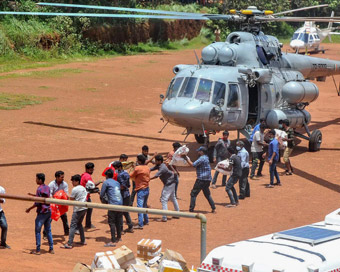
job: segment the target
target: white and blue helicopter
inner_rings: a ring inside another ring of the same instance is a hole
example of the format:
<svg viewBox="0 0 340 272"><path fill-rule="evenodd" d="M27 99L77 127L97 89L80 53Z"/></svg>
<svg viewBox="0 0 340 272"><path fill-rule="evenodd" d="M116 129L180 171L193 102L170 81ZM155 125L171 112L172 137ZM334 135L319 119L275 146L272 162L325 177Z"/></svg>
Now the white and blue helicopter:
<svg viewBox="0 0 340 272"><path fill-rule="evenodd" d="M309 21L305 21L304 26L295 31L292 38L290 43L290 47L295 50L296 53L299 53L299 51L304 50L306 54L309 50L313 50L315 53L320 52L324 53L325 51L322 47L320 50L320 45L327 36L331 42L331 35L340 35L340 32L333 32L339 28L337 27L333 27L333 22L329 22L328 28L321 29L317 26L316 26L315 22ZM334 17L334 12L332 12L331 17Z"/></svg>

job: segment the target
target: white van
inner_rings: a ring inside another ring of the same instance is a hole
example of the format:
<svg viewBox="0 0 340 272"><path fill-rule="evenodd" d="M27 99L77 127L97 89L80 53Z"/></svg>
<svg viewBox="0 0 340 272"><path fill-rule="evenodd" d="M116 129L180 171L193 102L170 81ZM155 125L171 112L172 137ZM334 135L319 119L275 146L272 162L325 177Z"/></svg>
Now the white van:
<svg viewBox="0 0 340 272"><path fill-rule="evenodd" d="M325 221L293 229L221 246L211 251L204 260L198 269L199 272L301 272L335 272L340 271L340 208L325 217Z"/></svg>

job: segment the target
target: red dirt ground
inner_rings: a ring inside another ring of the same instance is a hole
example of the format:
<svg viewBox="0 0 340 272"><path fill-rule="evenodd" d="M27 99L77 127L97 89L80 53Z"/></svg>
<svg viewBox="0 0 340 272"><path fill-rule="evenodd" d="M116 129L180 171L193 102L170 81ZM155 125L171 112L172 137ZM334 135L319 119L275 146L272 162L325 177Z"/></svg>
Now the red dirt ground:
<svg viewBox="0 0 340 272"><path fill-rule="evenodd" d="M144 144L149 145L151 152L169 152L172 141L183 141L182 128L170 126L161 135L156 132L161 128L159 94L164 93L172 76L172 67L177 64L195 63L194 52L188 51L166 52L157 54L110 58L97 61L60 65L49 69L63 68L82 69L82 73L72 73L50 78L26 77L0 80L0 92L23 93L57 98L44 104L13 111L1 111L1 132L0 184L11 194L25 195L36 190L35 173L44 171L48 182L54 179L54 172L61 169L65 172L68 183L71 175L83 172L85 163L92 160L95 164L94 180L100 180L102 170L122 153L127 153L133 160ZM261 180L251 181L251 198L242 201L239 207L230 210L223 206L228 202L224 188L219 187L211 192L217 205L217 214L211 214L207 201L199 194L196 210L205 212L208 220L207 251L221 245L323 220L324 215L340 207L338 170L340 166L339 106L340 100L336 93L332 79L328 77L327 82L317 83L320 89L320 98L307 108L312 114L312 129L320 128L323 133L322 151L315 153L307 152L307 142L303 140L293 154L292 163L295 168L295 176L282 176L283 187L270 190L263 187L268 181L268 165L264 170L265 175ZM62 222L53 222L52 229L55 245L55 255L46 254L47 244L43 241L41 257L28 254L35 246L34 225L35 213L26 214L25 210L31 203L8 200L3 206L9 225L7 241L12 250L0 250L0 271L71 271L76 262L91 263L95 252L107 250L103 246L109 239L109 228L106 222L105 211L94 210L93 221L97 228L86 232L87 246L66 250L59 248L67 238L63 236ZM136 243L142 238L162 239L164 248L169 248L182 253L190 265L200 265L200 229L198 220L180 219L162 223L159 216L151 216L150 225L132 234L126 234L117 246L126 245L136 252ZM183 211L188 211L189 195L195 179L194 169L182 169L179 188L179 205ZM153 180L151 186L150 205L154 208L162 208L159 199L162 186L160 180ZM340 60L340 45L326 44L327 54L317 56ZM193 147L197 146L192 136L187 139ZM38 122L52 126L37 125L31 122ZM93 196L94 201L99 202L98 196ZM235 138L237 134L231 133L231 139ZM136 223L136 214L131 216Z"/></svg>

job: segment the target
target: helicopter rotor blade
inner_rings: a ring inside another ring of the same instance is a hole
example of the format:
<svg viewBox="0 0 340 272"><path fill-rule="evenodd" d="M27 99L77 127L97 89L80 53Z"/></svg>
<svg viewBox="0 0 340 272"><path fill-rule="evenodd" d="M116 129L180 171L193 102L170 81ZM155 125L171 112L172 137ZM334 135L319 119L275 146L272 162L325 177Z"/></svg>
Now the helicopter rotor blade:
<svg viewBox="0 0 340 272"><path fill-rule="evenodd" d="M340 22L340 17L280 17L276 18L260 17L256 17L255 19L256 21L271 22L303 22L307 21L318 22L332 22L337 23L335 22Z"/></svg>
<svg viewBox="0 0 340 272"><path fill-rule="evenodd" d="M307 7L300 8L286 11L277 13L274 13L273 16L276 16L285 14L292 13L305 10L311 9L324 7L328 7L330 5L326 4L321 4L323 5L318 5Z"/></svg>
<svg viewBox="0 0 340 272"><path fill-rule="evenodd" d="M193 16L159 15L137 14L112 14L90 13L76 13L42 12L24 12L4 11L0 11L0 15L20 15L43 16L58 16L81 17L89 17L112 18L123 18L146 19L153 19L182 20L218 20L233 21L237 21L244 20L244 18L238 16L232 15L220 15L218 14L214 15L210 15L202 14L199 16Z"/></svg>
<svg viewBox="0 0 340 272"><path fill-rule="evenodd" d="M33 12L14 12L0 11L0 15L26 15L47 16L59 16L80 17L92 17L113 18L119 18L152 19L167 19L172 20L176 19L187 20L209 20L210 18L202 16L201 17L197 16L177 16L155 15L151 15L129 14L111 14L89 13L67 13Z"/></svg>
<svg viewBox="0 0 340 272"><path fill-rule="evenodd" d="M188 16L199 16L204 15L199 13L178 12L161 10L143 9L134 8L116 7L107 6L87 5L70 4L58 3L54 3L40 2L36 4L42 6L67 7L77 8L92 9L97 9L106 10L134 12L142 13L159 14L167 15Z"/></svg>

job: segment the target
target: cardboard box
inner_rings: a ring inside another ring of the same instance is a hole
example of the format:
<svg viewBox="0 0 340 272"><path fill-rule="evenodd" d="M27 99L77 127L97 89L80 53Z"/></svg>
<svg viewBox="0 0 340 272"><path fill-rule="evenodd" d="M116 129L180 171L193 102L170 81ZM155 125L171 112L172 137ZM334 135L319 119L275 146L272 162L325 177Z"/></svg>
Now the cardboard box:
<svg viewBox="0 0 340 272"><path fill-rule="evenodd" d="M92 272L125 272L125 270L121 269L105 268L95 268L90 271Z"/></svg>
<svg viewBox="0 0 340 272"><path fill-rule="evenodd" d="M128 269L127 272L152 272L150 268L145 265L141 260L137 259L136 260L136 264L131 264Z"/></svg>
<svg viewBox="0 0 340 272"><path fill-rule="evenodd" d="M161 253L161 249L162 241L160 240L143 239L137 243L137 257L141 258L145 260L149 260L157 256Z"/></svg>
<svg viewBox="0 0 340 272"><path fill-rule="evenodd" d="M181 272L183 271L179 263L175 261L165 260L165 259L160 263L159 270L161 272Z"/></svg>
<svg viewBox="0 0 340 272"><path fill-rule="evenodd" d="M93 261L91 267L92 269L97 268L105 268L120 269L120 266L117 261L112 251L109 251L105 252L100 252L96 253Z"/></svg>
<svg viewBox="0 0 340 272"><path fill-rule="evenodd" d="M91 268L85 264L79 263L77 263L74 267L72 271L73 272L91 272Z"/></svg>
<svg viewBox="0 0 340 272"><path fill-rule="evenodd" d="M118 263L121 267L125 264L131 262L129 261L134 261L135 259L134 253L129 248L124 245L119 248L113 251L113 253ZM127 267L129 266L128 264Z"/></svg>
<svg viewBox="0 0 340 272"><path fill-rule="evenodd" d="M187 267L187 263L186 261L181 254L175 251L168 249L166 249L164 253L164 255L163 259L173 261L175 261L179 263L184 272L188 272L190 271Z"/></svg>

